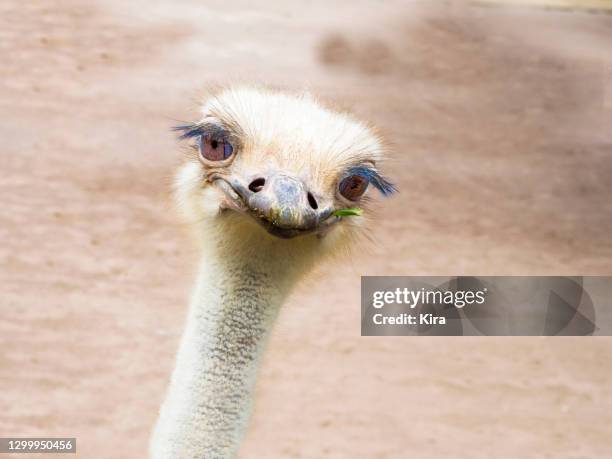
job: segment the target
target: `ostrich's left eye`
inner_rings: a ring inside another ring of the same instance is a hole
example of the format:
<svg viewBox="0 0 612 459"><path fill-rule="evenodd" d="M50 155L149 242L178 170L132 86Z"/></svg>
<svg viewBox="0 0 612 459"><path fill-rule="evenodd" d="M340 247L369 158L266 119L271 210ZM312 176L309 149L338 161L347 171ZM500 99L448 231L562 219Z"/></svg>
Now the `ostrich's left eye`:
<svg viewBox="0 0 612 459"><path fill-rule="evenodd" d="M229 158L233 153L233 148L231 144L224 140L219 140L211 138L210 136L205 135L200 138L200 154L203 159L210 161L221 161Z"/></svg>
<svg viewBox="0 0 612 459"><path fill-rule="evenodd" d="M339 187L339 191L342 196L349 200L354 201L358 200L365 192L369 184L369 180L365 177L361 175L352 175L345 178L340 182Z"/></svg>

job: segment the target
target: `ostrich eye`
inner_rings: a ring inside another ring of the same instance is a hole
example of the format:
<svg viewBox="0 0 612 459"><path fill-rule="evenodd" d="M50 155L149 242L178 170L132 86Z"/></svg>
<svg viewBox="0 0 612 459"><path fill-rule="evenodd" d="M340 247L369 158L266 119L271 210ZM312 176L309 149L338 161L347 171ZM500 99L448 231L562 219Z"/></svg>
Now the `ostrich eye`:
<svg viewBox="0 0 612 459"><path fill-rule="evenodd" d="M202 158L211 161L221 161L229 158L233 152L233 148L229 141L214 139L207 135L205 135L200 138L200 154Z"/></svg>
<svg viewBox="0 0 612 459"><path fill-rule="evenodd" d="M342 196L349 200L354 201L358 200L365 192L369 184L369 180L365 177L361 175L352 175L345 178L340 182L339 187L339 191Z"/></svg>

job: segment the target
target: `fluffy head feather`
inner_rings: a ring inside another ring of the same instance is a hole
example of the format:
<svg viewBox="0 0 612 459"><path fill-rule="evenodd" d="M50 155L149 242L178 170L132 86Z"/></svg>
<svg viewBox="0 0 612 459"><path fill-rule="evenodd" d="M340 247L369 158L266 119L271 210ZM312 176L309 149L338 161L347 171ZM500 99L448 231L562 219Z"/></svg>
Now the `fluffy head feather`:
<svg viewBox="0 0 612 459"><path fill-rule="evenodd" d="M320 203L333 209L361 206L367 215L368 198L364 197L354 203L339 194L339 182L351 174L358 174L366 178L371 185L366 195L376 188L386 195L395 191L395 187L378 172L377 165L384 156L381 142L372 129L348 115L326 109L307 94L295 95L250 88L238 88L223 91L203 104L201 119L194 123L177 127L183 139L195 139L193 147L197 149L203 136L221 136L233 146L232 158L217 164L204 161L192 154L179 171L175 184L177 201L188 222L194 223L198 234L208 240L206 245L229 251L228 256L247 256L270 257L280 264L281 260L314 259L322 254L330 254L347 245L359 231L363 217L338 218L331 216L327 221L335 220L326 229L290 239L281 239L269 234L249 215L227 209L227 193L214 181L218 178L238 180L246 185L256 177L265 177L277 172L298 178Z"/></svg>

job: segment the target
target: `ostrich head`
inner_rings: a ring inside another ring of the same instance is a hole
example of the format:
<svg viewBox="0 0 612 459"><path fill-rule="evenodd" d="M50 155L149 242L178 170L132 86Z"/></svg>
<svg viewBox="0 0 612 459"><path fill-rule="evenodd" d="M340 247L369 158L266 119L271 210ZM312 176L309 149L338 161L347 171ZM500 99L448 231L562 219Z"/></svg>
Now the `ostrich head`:
<svg viewBox="0 0 612 459"><path fill-rule="evenodd" d="M333 213L342 209L360 207L368 215L368 194L375 188L385 196L395 191L394 186L383 177L377 166L383 155L383 149L378 138L369 127L345 114L337 113L321 107L309 94L296 96L250 88L241 88L223 91L205 103L200 121L176 127L182 139L190 141L189 158L179 172L176 183L176 195L180 209L197 230L197 234L208 240L206 245L225 249L245 259L269 256L281 266L336 252L359 233L363 216L339 217Z"/></svg>

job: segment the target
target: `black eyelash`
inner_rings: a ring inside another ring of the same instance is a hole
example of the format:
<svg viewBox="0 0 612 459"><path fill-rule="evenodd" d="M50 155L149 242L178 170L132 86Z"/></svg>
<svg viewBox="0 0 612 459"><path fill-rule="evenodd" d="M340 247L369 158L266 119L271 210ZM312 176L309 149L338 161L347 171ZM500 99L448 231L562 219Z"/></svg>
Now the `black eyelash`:
<svg viewBox="0 0 612 459"><path fill-rule="evenodd" d="M183 125L179 125L172 127L172 131L176 131L181 133L179 136L179 140L184 140L204 135L202 128L202 126L193 124L185 124Z"/></svg>
<svg viewBox="0 0 612 459"><path fill-rule="evenodd" d="M360 175L364 177L377 189L385 196L389 196L397 191L397 187L392 183L385 178L379 173L375 170L367 167L360 166L351 168L347 171L349 175Z"/></svg>
<svg viewBox="0 0 612 459"><path fill-rule="evenodd" d="M191 123L191 124L178 125L173 127L172 130L180 132L179 140L184 140L192 138L210 136L211 139L222 141L225 141L229 136L228 132L222 127L214 125L204 125Z"/></svg>

